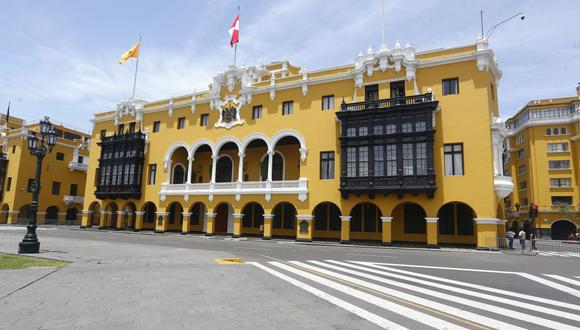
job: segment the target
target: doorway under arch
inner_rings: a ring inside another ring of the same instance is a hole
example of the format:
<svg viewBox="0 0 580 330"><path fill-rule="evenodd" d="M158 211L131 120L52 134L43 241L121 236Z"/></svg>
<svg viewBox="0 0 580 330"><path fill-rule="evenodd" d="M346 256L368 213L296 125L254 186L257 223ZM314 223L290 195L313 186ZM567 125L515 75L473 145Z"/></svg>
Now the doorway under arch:
<svg viewBox="0 0 580 330"><path fill-rule="evenodd" d="M322 202L316 206L313 212L314 218L314 225L313 238L324 239L340 239L341 235L341 221L340 217L342 214L339 207L333 203L329 202Z"/></svg>
<svg viewBox="0 0 580 330"><path fill-rule="evenodd" d="M59 211L58 207L54 206L51 206L46 209L45 222L45 224L56 224L58 220L58 215Z"/></svg>
<svg viewBox="0 0 580 330"><path fill-rule="evenodd" d="M215 221L214 226L214 234L227 234L233 232L233 208L228 202L223 202L218 205L215 209L215 213L216 213L214 221Z"/></svg>
<svg viewBox="0 0 580 330"><path fill-rule="evenodd" d="M551 238L554 240L568 240L571 234L577 234L577 229L576 225L569 220L565 219L561 219L563 220L558 220L551 224Z"/></svg>

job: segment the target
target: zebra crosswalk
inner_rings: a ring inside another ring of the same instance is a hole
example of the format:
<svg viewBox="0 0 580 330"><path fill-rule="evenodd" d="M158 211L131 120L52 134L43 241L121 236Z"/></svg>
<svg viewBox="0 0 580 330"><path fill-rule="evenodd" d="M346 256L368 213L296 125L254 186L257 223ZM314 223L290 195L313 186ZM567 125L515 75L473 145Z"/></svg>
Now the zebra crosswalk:
<svg viewBox="0 0 580 330"><path fill-rule="evenodd" d="M475 272L479 270L408 265L360 261L319 260L297 261L285 261L279 260L265 263L249 262L254 266L315 296L356 315L380 327L392 329L423 328L450 329L524 329L529 328L580 329L580 295L580 291L571 287L580 285L580 280L559 275L545 274L541 276L514 272L486 271L492 273L498 273L502 276L522 276L544 285L563 294L570 295L570 299L557 300L544 297L520 294L515 297L512 292L488 286L427 274L416 269L421 268L434 268L438 270Z"/></svg>
<svg viewBox="0 0 580 330"><path fill-rule="evenodd" d="M547 251L540 251L539 250L538 255L545 256L552 256L568 258L580 258L580 253L576 252L565 252Z"/></svg>

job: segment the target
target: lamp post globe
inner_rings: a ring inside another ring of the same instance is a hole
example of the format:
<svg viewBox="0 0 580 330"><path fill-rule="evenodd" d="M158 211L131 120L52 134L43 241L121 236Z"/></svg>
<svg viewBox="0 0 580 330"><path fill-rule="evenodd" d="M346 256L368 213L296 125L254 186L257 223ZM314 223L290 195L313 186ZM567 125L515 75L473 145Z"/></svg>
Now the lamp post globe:
<svg viewBox="0 0 580 330"><path fill-rule="evenodd" d="M39 124L39 133L31 133L28 137L28 146L30 154L36 158L36 164L35 179L31 187L32 191L32 201L30 205L30 218L27 227L27 232L24 238L19 244L18 252L23 254L38 253L40 248L40 243L37 237L36 232L37 225L36 222L39 194L41 187L40 183L42 164L44 157L49 153L56 144L57 136L47 116Z"/></svg>

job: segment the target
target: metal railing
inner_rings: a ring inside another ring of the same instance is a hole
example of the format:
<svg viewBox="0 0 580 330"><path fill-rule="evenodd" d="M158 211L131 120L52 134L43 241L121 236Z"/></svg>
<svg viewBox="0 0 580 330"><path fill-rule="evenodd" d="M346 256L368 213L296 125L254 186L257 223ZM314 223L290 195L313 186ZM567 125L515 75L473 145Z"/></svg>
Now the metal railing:
<svg viewBox="0 0 580 330"><path fill-rule="evenodd" d="M403 97L386 99L373 100L369 100L361 102L348 103L344 102L341 105L341 111L355 111L369 109L373 109L386 108L396 106L417 104L429 102L433 102L434 100L432 93L423 94Z"/></svg>
<svg viewBox="0 0 580 330"><path fill-rule="evenodd" d="M515 238L511 240L505 237L497 237L496 247L503 250L512 250L516 252L522 251L522 247L526 254L531 253L545 255L551 255L565 257L580 257L580 241L571 241L549 240L538 239L532 240L524 240L523 246L519 239ZM493 242L487 242L490 247Z"/></svg>

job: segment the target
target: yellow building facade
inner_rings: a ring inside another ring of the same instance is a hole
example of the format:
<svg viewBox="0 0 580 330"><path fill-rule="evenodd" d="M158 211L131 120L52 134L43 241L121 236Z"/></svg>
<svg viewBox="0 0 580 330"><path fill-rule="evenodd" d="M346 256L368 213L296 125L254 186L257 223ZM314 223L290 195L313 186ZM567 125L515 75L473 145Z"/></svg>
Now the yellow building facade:
<svg viewBox="0 0 580 330"><path fill-rule="evenodd" d="M321 239L339 240L344 243L354 241L405 242L436 247L440 244L463 244L481 247L495 247L498 231L504 228L502 199L514 189L510 178L503 176L501 150L505 125L499 117L496 90L501 73L486 40L481 38L474 45L418 52L410 45L368 50L359 54L351 64L317 70L294 66L286 60L247 67L231 66L216 75L206 91L149 102L137 98L121 102L115 110L95 114L82 225L116 229L191 232L240 236L286 237L306 241Z"/></svg>
<svg viewBox="0 0 580 330"><path fill-rule="evenodd" d="M513 117L508 120L508 137L505 144L506 151L504 155L504 172L514 178L515 186L514 192L506 198L505 202L508 227L515 231L522 228L528 233L535 231L540 238L568 239L572 233L576 233L580 227L579 171L580 167L580 85L577 89L577 96L531 101ZM533 202L539 206L538 218L530 218L529 207Z"/></svg>
<svg viewBox="0 0 580 330"><path fill-rule="evenodd" d="M41 187L36 221L40 224L66 224L75 225L80 224L82 207L84 200L86 176L89 159L89 135L85 133L59 125L52 125L57 135L57 144L43 160L41 176ZM1 192L0 223L9 224L27 224L30 217L29 207L32 200L32 184L34 180L36 165L36 158L29 153L27 139L29 135L39 131L39 122L27 122L12 116L6 124L6 118L3 114L1 120L3 124L0 128L1 139L0 170L0 186Z"/></svg>

